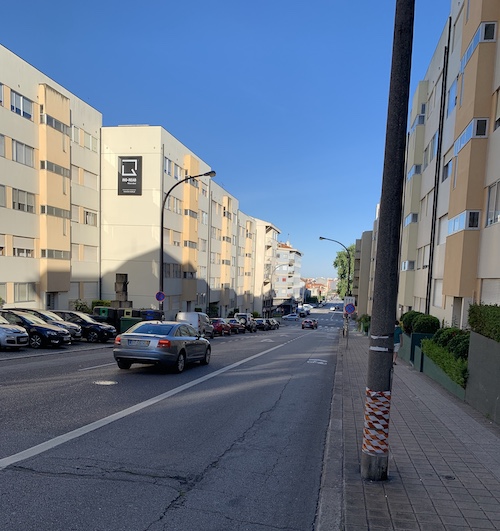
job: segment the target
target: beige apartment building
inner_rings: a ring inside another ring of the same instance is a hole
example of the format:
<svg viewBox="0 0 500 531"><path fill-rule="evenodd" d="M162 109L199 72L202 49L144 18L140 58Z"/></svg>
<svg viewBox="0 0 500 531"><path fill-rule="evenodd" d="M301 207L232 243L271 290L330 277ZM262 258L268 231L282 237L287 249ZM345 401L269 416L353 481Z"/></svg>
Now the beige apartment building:
<svg viewBox="0 0 500 531"><path fill-rule="evenodd" d="M99 230L98 226L99 198L100 132L102 117L99 112L5 48L0 45L0 296L7 305L21 304L27 306L49 308L67 307L70 300L98 298L100 268L98 251L99 245Z"/></svg>
<svg viewBox="0 0 500 531"><path fill-rule="evenodd" d="M242 212L236 199L207 175L213 169L161 126L130 126L102 127L102 114L5 48L0 46L0 296L6 307L25 306L36 308L71 309L78 300L88 303L98 299L111 300L114 307L161 309L167 318L173 318L178 311L202 310L225 317L233 310L262 312L264 288L269 275L268 264L275 259L279 229Z"/></svg>
<svg viewBox="0 0 500 531"><path fill-rule="evenodd" d="M411 106L407 165L402 218L401 265L398 302L400 314L412 309L435 315L447 325L466 326L468 306L473 302L500 304L500 150L500 54L498 48L498 26L500 19L500 3L496 0L453 0L452 10L424 79L418 84Z"/></svg>

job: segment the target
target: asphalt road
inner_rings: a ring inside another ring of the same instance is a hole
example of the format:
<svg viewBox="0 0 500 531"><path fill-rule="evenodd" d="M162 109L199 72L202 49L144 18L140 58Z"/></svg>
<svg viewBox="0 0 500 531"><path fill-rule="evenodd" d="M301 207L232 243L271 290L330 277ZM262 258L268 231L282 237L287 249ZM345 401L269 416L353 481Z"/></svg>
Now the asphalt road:
<svg viewBox="0 0 500 531"><path fill-rule="evenodd" d="M207 366L194 365L179 376L144 366L134 366L128 371L120 371L112 359L112 345L81 345L60 350L0 354L0 528L4 531L218 530L311 530L314 526L329 415L341 314L320 310L314 315L320 322L319 330L301 330L300 321L282 326L279 330L213 339L211 364Z"/></svg>

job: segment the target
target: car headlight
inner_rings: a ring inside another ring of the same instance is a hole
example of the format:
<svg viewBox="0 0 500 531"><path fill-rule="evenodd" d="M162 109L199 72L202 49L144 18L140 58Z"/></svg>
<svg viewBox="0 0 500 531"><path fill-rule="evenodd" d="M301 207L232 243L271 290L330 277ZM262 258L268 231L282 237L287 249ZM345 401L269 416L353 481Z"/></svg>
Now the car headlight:
<svg viewBox="0 0 500 531"><path fill-rule="evenodd" d="M57 334L57 332L50 330L48 332L47 330L47 335L54 336L58 335Z"/></svg>

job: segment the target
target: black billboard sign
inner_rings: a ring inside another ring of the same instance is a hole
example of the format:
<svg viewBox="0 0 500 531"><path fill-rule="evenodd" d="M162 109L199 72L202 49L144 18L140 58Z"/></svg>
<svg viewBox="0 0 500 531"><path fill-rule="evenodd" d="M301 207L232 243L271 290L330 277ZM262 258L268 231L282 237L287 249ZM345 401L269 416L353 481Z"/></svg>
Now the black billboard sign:
<svg viewBox="0 0 500 531"><path fill-rule="evenodd" d="M119 168L118 169L118 195L142 195L142 156L129 156L127 157L118 157Z"/></svg>

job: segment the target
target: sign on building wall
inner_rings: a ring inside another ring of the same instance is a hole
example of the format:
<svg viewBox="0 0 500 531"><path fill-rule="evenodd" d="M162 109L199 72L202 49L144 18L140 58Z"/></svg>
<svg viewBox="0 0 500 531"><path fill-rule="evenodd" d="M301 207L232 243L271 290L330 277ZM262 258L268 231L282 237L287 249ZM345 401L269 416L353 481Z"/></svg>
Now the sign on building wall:
<svg viewBox="0 0 500 531"><path fill-rule="evenodd" d="M127 157L118 157L118 195L142 195L142 156L129 156Z"/></svg>

